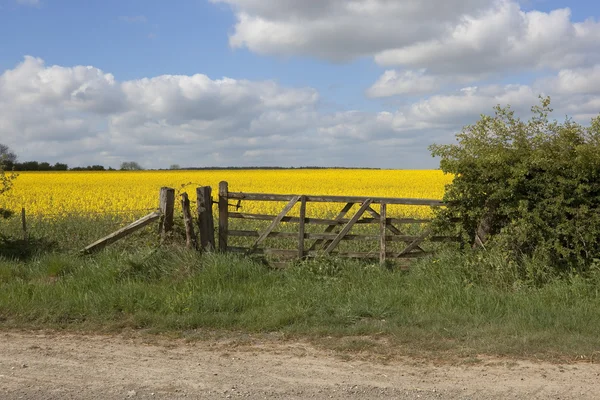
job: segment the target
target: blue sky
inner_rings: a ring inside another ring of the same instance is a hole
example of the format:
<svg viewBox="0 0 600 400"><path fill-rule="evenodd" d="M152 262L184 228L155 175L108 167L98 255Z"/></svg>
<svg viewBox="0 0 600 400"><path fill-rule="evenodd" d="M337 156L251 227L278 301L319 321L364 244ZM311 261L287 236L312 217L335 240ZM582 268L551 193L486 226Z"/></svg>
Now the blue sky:
<svg viewBox="0 0 600 400"><path fill-rule="evenodd" d="M65 161L72 166L96 163L118 167L121 161L135 160L148 168L164 168L174 163L186 166L230 165L329 166L358 166L388 168L436 168L438 162L429 156L428 144L452 141L455 133L497 104L509 104L525 117L539 94L551 94L557 116L569 115L584 123L600 112L600 5L593 1L431 0L427 2L412 0L212 0L148 1L0 0L0 142L7 144L24 160Z"/></svg>

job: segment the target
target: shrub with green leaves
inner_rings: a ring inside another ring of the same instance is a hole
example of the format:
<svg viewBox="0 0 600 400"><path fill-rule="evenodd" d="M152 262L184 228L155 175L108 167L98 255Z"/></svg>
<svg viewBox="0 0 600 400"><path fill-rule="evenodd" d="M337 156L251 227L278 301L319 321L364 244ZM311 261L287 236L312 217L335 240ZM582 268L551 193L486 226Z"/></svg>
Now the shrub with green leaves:
<svg viewBox="0 0 600 400"><path fill-rule="evenodd" d="M0 195L1 195L11 189L14 180L18 176L13 172L7 174L4 169L3 160L0 156ZM0 218L8 218L11 214L11 212L0 207Z"/></svg>
<svg viewBox="0 0 600 400"><path fill-rule="evenodd" d="M541 104L532 108L533 116L529 121L521 121L509 107L496 107L494 116L483 115L477 123L465 127L456 137L458 143L446 145L431 145L431 155L441 157L440 167L443 171L455 175L453 182L447 187L444 199L450 206L438 212L437 223L447 227L452 219L459 221L458 228L465 239L473 241L479 225L484 221L489 237L488 245L497 246L505 252L508 259L521 263L526 258L544 262L560 271L584 271L600 257L600 116L593 118L589 127L585 127L567 118L564 122L550 121L548 117L552 111L549 98L541 98Z"/></svg>

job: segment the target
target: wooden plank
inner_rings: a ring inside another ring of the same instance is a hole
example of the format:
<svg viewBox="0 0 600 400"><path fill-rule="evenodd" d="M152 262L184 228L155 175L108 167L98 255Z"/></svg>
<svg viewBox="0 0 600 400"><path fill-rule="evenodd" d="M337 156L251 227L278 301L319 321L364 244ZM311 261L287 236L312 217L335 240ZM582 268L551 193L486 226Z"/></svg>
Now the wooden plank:
<svg viewBox="0 0 600 400"><path fill-rule="evenodd" d="M386 221L386 225L387 227L393 234L398 235L403 235L401 231L397 228L390 222ZM368 211L373 217L381 219L381 216L374 210L370 207L369 207ZM415 248L420 251L424 251L419 245ZM382 207L384 203L382 203Z"/></svg>
<svg viewBox="0 0 600 400"><path fill-rule="evenodd" d="M299 217L300 221L299 223L298 242L298 256L301 260L304 256L304 252L305 230L306 206L306 197L301 195L300 202L301 202L300 209Z"/></svg>
<svg viewBox="0 0 600 400"><path fill-rule="evenodd" d="M356 221L362 216L365 211L370 205L373 201L371 199L367 199L361 206L357 212L343 228L337 236L329 245L325 250L325 254L330 254L333 250L339 243L342 239L350 230L353 226Z"/></svg>
<svg viewBox="0 0 600 400"><path fill-rule="evenodd" d="M289 259L293 259L297 258L297 249L268 249L258 248L253 251L253 254L262 256L267 255ZM367 259L379 259L379 252L333 252L329 255L341 257ZM409 254L403 255L398 252L386 252L386 258L391 259L396 259L404 261L408 261L417 260L430 254L428 253ZM230 246L227 250L234 253L247 254L250 249L251 248ZM305 257L321 257L322 253L317 251L305 252Z"/></svg>
<svg viewBox="0 0 600 400"><path fill-rule="evenodd" d="M289 201L289 202L275 219L271 223L263 233L259 237L252 246L249 251L250 253L258 247L268 236L272 231L280 222L283 218L292 208L299 200L301 196L296 196Z"/></svg>
<svg viewBox="0 0 600 400"><path fill-rule="evenodd" d="M342 240L347 241L355 241L359 240L372 241L380 241L380 235L364 235L346 234ZM386 235L386 242L401 242L410 243L419 238L419 236L405 235L394 235L392 236ZM338 233L305 233L303 238L308 239L332 240L337 237ZM229 230L229 236L240 237L258 237L260 236L259 232L251 230ZM287 238L292 239L298 237L298 233L292 232L270 232L267 238ZM452 236L433 236L428 238L428 241L433 242L459 242L460 238Z"/></svg>
<svg viewBox="0 0 600 400"><path fill-rule="evenodd" d="M228 244L228 197L228 182L223 181L219 183L219 203L218 207L219 211L219 252L227 252Z"/></svg>
<svg viewBox="0 0 600 400"><path fill-rule="evenodd" d="M181 201L183 217L186 234L186 247L189 249L193 248L196 249L198 248L197 238L196 237L193 226L193 220L190 207L189 195L185 192L181 194Z"/></svg>
<svg viewBox="0 0 600 400"><path fill-rule="evenodd" d="M408 245L405 249L400 252L400 256L404 255L408 253L417 248L424 239L431 234L431 228L427 228L421 235Z"/></svg>
<svg viewBox="0 0 600 400"><path fill-rule="evenodd" d="M333 232L337 226L341 225L340 221L345 217L348 212L353 206L356 203L347 203L338 214L332 222L324 231L326 233ZM319 239L314 242L310 248L311 251L316 249L319 245L323 244L323 248L326 248L330 242L322 240L323 239Z"/></svg>
<svg viewBox="0 0 600 400"><path fill-rule="evenodd" d="M254 220L271 221L277 217L273 215L245 213L231 212L229 214L229 218ZM335 226L346 224L349 220L343 218L338 221L331 219L309 218L304 219L306 224L329 225L333 224ZM422 224L431 222L430 219L395 218L394 218L387 218L388 226L391 224ZM379 217L375 218L364 218L356 222L356 224L379 224ZM299 223L300 219L296 217L291 217L285 216L281 222Z"/></svg>
<svg viewBox="0 0 600 400"><path fill-rule="evenodd" d="M81 252L84 254L90 254L99 250L136 231L161 218L161 212L156 211L134 222L129 225L110 234L104 237L84 248Z"/></svg>
<svg viewBox="0 0 600 400"><path fill-rule="evenodd" d="M330 254L333 256L350 258L367 259L371 259L375 260L379 258L380 254L376 251L374 252L334 252ZM405 255L401 254L397 252L386 252L386 258L391 259L395 259L408 260L415 261L419 259L429 255L429 253L421 253Z"/></svg>
<svg viewBox="0 0 600 400"><path fill-rule="evenodd" d="M160 191L159 206L161 213L161 220L159 230L163 240L173 229L174 223L174 215L175 193L175 189L167 187L162 187Z"/></svg>
<svg viewBox="0 0 600 400"><path fill-rule="evenodd" d="M386 265L386 255L387 247L386 249L387 244L386 240L387 222L386 224L387 210L386 203L382 203L380 206L380 255L379 259L381 267Z"/></svg>
<svg viewBox="0 0 600 400"><path fill-rule="evenodd" d="M212 188L209 186L205 186L196 188L197 198L197 203L198 225L200 237L200 248L205 251L211 251L215 249L214 224L214 220L212 208Z"/></svg>
<svg viewBox="0 0 600 400"><path fill-rule="evenodd" d="M394 226L393 226L391 221L386 221L386 226L393 234L398 235L402 235L402 232ZM372 215L375 219L380 220L381 220L382 216L378 213L371 207L370 206L367 210L368 213ZM382 206L385 206L383 205L387 203L382 203L381 207ZM383 217L386 218L388 217Z"/></svg>
<svg viewBox="0 0 600 400"><path fill-rule="evenodd" d="M435 206L443 206L446 204L442 201L437 199L403 198L369 197L349 196L308 195L306 195L307 202L342 202L363 203L369 198L373 204L385 203L390 204L412 205ZM289 201L297 195L289 194L275 194L255 193L233 192L229 192L229 198L232 199L268 201Z"/></svg>

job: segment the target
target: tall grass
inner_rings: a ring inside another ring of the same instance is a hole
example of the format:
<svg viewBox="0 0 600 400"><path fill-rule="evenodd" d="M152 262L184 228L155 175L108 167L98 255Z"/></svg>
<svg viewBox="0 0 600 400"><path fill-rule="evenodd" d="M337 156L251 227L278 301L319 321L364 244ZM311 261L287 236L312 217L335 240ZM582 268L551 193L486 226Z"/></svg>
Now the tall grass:
<svg viewBox="0 0 600 400"><path fill-rule="evenodd" d="M587 276L557 277L543 274L543 266L532 266L525 270L506 265L500 255L494 253L443 251L435 257L421 260L407 272L386 270L372 264L336 259L318 259L296 263L286 270L273 270L259 262L230 255L214 254L203 255L174 246L144 246L135 249L113 248L85 258L68 251L39 252L23 259L0 256L0 321L3 327L90 329L115 329L128 328L187 333L197 330L215 330L280 333L313 337L374 336L383 337L391 344L411 352L459 352L546 357L591 357L600 351L600 272L597 267Z"/></svg>

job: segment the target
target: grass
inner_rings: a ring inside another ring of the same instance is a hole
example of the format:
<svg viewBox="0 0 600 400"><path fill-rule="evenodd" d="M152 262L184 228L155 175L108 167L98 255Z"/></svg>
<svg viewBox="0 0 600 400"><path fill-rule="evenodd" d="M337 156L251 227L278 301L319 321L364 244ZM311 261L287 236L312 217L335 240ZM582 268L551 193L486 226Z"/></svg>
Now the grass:
<svg viewBox="0 0 600 400"><path fill-rule="evenodd" d="M231 255L201 254L173 245L154 246L152 230L144 231L96 255L81 258L76 251L82 243L99 233L89 228L91 237L69 242L60 236L72 229L59 224L42 237L32 238L33 243L56 243L51 246L41 246L21 254L0 243L0 324L5 328L37 328L116 331L129 328L158 333L174 333L193 337L198 331L216 331L256 333L278 333L290 337L308 338L335 350L351 352L385 352L394 349L403 354L433 356L456 355L470 359L480 354L551 359L591 359L600 353L600 271L594 270L587 276L554 276L533 262L523 267L508 265L493 251L460 253L452 249L440 251L435 258L422 259L408 271L391 271L374 264L338 259L320 259L298 262L284 270L273 270L259 262Z"/></svg>

